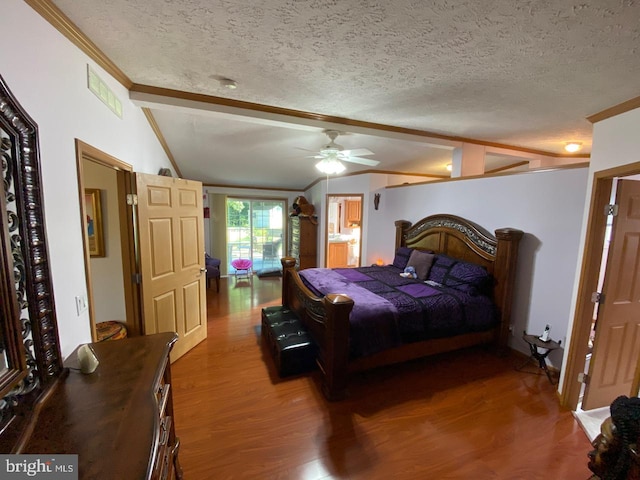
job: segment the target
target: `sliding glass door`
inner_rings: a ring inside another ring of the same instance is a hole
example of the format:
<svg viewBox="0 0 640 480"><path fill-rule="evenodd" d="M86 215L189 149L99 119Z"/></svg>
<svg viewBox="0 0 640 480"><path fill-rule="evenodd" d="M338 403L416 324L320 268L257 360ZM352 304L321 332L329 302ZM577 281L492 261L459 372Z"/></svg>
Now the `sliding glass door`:
<svg viewBox="0 0 640 480"><path fill-rule="evenodd" d="M227 229L227 249L228 273L235 273L231 263L234 259L252 259L254 272L262 269L280 267L280 260L284 250L285 200L261 199L251 199L235 197L228 197L226 207Z"/></svg>

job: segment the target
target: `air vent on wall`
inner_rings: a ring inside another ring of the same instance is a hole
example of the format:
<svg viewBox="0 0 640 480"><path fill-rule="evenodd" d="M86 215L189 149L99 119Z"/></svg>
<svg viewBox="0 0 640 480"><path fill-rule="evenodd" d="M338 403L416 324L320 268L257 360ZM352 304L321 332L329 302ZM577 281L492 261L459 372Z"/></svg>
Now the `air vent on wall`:
<svg viewBox="0 0 640 480"><path fill-rule="evenodd" d="M114 93L89 65L87 65L88 88L112 111L121 119L123 115L122 108L122 103Z"/></svg>

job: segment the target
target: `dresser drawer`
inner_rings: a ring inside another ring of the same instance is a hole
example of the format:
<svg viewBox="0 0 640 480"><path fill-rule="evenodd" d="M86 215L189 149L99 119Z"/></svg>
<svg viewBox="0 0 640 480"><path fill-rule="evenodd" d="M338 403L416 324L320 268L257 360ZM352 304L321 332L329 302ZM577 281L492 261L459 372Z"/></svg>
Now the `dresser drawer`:
<svg viewBox="0 0 640 480"><path fill-rule="evenodd" d="M154 464L152 469L153 473L152 480L171 480L176 478L176 466L175 466L178 442L173 429L173 412L171 396L171 380L169 358L167 357L164 362L162 373L160 380L155 389L155 398L158 410L159 426L157 434L157 444Z"/></svg>
<svg viewBox="0 0 640 480"><path fill-rule="evenodd" d="M157 451L154 478L163 480L171 478L174 478L173 471L173 445L170 445L169 442L171 437L172 417L168 416L161 419L160 426L158 447Z"/></svg>
<svg viewBox="0 0 640 480"><path fill-rule="evenodd" d="M162 382L158 387L156 391L156 397L158 404L159 414L161 418L165 415L166 408L169 398L171 384Z"/></svg>

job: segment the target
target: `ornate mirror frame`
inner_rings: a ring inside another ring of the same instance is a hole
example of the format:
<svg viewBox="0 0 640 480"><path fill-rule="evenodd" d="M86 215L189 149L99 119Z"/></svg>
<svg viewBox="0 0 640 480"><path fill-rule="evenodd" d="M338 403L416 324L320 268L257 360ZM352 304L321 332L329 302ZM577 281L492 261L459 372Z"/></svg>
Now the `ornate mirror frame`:
<svg viewBox="0 0 640 480"><path fill-rule="evenodd" d="M0 202L0 241L2 248L0 259L0 286L2 293L0 314L0 452L11 452L16 450L23 435L29 424L38 400L64 372L60 349L45 229L37 125L22 108L0 75L0 151L4 189Z"/></svg>

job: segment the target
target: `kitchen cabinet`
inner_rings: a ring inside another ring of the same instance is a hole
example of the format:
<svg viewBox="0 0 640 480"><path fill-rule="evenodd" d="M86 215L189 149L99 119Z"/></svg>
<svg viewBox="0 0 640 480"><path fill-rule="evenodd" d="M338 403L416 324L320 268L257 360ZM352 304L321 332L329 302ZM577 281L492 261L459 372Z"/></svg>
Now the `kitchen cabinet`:
<svg viewBox="0 0 640 480"><path fill-rule="evenodd" d="M345 242L329 242L328 247L328 255L327 268L341 268L348 267L348 256L349 246L348 242L344 241Z"/></svg>
<svg viewBox="0 0 640 480"><path fill-rule="evenodd" d="M344 227L351 227L355 222L360 226L361 218L361 200L345 200L344 205L345 214L344 217Z"/></svg>

